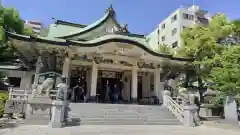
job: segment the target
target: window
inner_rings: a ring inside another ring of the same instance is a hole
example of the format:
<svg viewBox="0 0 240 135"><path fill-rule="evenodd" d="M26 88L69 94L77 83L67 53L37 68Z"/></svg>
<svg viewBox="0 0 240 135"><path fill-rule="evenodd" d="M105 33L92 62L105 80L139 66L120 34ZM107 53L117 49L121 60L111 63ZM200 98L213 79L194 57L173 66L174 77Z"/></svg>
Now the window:
<svg viewBox="0 0 240 135"><path fill-rule="evenodd" d="M189 20L194 20L194 16L192 15L187 14L183 13L183 18Z"/></svg>
<svg viewBox="0 0 240 135"><path fill-rule="evenodd" d="M177 41L172 44L172 48L174 48L178 46L178 42Z"/></svg>
<svg viewBox="0 0 240 135"><path fill-rule="evenodd" d="M177 28L174 28L172 31L172 36L176 34L177 32Z"/></svg>
<svg viewBox="0 0 240 135"><path fill-rule="evenodd" d="M177 20L177 15L174 15L171 19L172 23L173 22Z"/></svg>
<svg viewBox="0 0 240 135"><path fill-rule="evenodd" d="M161 28L164 29L165 28L165 24L166 23L162 24Z"/></svg>
<svg viewBox="0 0 240 135"><path fill-rule="evenodd" d="M165 36L163 36L161 37L162 41L165 41Z"/></svg>
<svg viewBox="0 0 240 135"><path fill-rule="evenodd" d="M14 86L12 87L20 87L21 82L21 78L19 77L8 77L10 84Z"/></svg>

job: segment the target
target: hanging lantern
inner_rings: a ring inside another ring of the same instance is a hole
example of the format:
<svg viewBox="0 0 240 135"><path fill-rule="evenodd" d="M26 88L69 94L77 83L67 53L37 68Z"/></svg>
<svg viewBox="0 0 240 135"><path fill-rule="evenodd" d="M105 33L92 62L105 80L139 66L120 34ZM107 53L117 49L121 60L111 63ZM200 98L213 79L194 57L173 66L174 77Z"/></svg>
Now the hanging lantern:
<svg viewBox="0 0 240 135"><path fill-rule="evenodd" d="M82 56L82 59L85 60L87 59L87 55L86 54Z"/></svg>
<svg viewBox="0 0 240 135"><path fill-rule="evenodd" d="M145 63L143 60L140 60L137 64L139 68L143 68L143 67Z"/></svg>
<svg viewBox="0 0 240 135"><path fill-rule="evenodd" d="M94 58L93 58L96 64L99 64L103 59L103 57L99 56L94 56Z"/></svg>

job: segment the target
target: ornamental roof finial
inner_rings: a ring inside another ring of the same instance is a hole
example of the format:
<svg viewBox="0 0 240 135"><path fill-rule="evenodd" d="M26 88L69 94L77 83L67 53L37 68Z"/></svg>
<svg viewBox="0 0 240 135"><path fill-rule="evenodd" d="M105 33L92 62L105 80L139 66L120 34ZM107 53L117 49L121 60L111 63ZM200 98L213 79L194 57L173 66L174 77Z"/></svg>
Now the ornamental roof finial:
<svg viewBox="0 0 240 135"><path fill-rule="evenodd" d="M108 12L113 15L115 14L115 12L113 8L112 4L106 9L105 13L109 13Z"/></svg>
<svg viewBox="0 0 240 135"><path fill-rule="evenodd" d="M128 24L125 24L122 28L122 32L128 32Z"/></svg>
<svg viewBox="0 0 240 135"><path fill-rule="evenodd" d="M125 24L123 28L126 29L128 29L128 24Z"/></svg>

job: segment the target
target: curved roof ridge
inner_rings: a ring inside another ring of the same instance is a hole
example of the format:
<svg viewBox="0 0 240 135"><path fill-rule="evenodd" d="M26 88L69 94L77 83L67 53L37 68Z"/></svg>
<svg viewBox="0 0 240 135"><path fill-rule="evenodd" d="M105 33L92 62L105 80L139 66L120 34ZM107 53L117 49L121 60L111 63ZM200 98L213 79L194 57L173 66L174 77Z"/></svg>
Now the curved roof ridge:
<svg viewBox="0 0 240 135"><path fill-rule="evenodd" d="M76 27L82 28L87 27L87 25L76 23L71 22L63 20L58 20L58 19L54 22L56 25L60 25L58 24L62 25L66 25Z"/></svg>
<svg viewBox="0 0 240 135"><path fill-rule="evenodd" d="M100 36L101 40L97 39L92 40L83 42L84 41L80 41L66 40L65 39L59 40L59 38L57 38L49 39L45 37L43 38L31 36L25 36L9 32L6 33L6 34L11 37L19 40L23 40L31 42L33 41L38 42L40 42L54 44L62 46L67 46L72 45L76 46L89 47L95 47L103 44L109 42L115 42L128 43L139 47L143 49L147 52L155 56L160 57L168 58L173 60L184 61L193 61L194 59L195 58L180 57L176 57L170 54L160 53L153 50L147 46L146 47L146 43L140 41L130 37L122 35L117 35L117 36L113 34L112 35L108 35L101 37Z"/></svg>
<svg viewBox="0 0 240 135"><path fill-rule="evenodd" d="M57 38L66 38L74 36L80 35L82 34L90 31L97 27L103 23L110 17L114 16L115 12L114 10L107 10L107 11L104 16L100 19L89 25L85 27L78 31L73 32L67 35L68 36L64 36L56 37Z"/></svg>
<svg viewBox="0 0 240 135"><path fill-rule="evenodd" d="M119 39L123 39L132 40L134 41L142 44L148 48L152 50L153 49L149 48L147 44L146 43L146 42L141 41L135 38L129 36L116 34L107 34L109 35L105 35L91 40L85 41L80 41L72 40L68 40L70 41L78 43L86 43L86 44L90 43L94 43L99 42L103 40L106 40L114 38Z"/></svg>

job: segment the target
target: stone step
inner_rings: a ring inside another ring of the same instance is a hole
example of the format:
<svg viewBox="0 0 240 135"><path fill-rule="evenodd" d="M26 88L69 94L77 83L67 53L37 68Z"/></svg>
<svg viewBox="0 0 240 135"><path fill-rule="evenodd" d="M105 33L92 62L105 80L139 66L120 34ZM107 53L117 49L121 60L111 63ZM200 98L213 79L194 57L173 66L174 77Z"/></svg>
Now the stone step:
<svg viewBox="0 0 240 135"><path fill-rule="evenodd" d="M153 106L137 105L129 105L113 104L99 104L83 103L70 103L70 105L68 106L73 107L77 107L92 108L96 109L103 108L108 109L112 108L119 109L147 109L151 110L158 109L166 109L165 107L161 106Z"/></svg>
<svg viewBox="0 0 240 135"><path fill-rule="evenodd" d="M78 111L93 110L97 110L102 111L106 110L115 111L141 111L145 112L143 111L148 112L161 111L165 111L168 109L166 108L152 109L137 108L119 108L121 107L117 108L96 108L90 107L92 108L88 107L82 107L80 106L77 108L73 106L70 106L70 108L71 108Z"/></svg>
<svg viewBox="0 0 240 135"><path fill-rule="evenodd" d="M27 125L48 125L50 121L51 120L45 119L26 119L26 121L25 119L23 123Z"/></svg>
<svg viewBox="0 0 240 135"><path fill-rule="evenodd" d="M161 106L154 106L138 105L106 104L92 104L78 103L76 104L72 103L71 105L70 103L71 112L69 113L70 117L74 118L74 117L80 120L79 124L88 125L182 125L178 119L165 107Z"/></svg>
<svg viewBox="0 0 240 135"><path fill-rule="evenodd" d="M76 118L76 117L79 118L139 118L154 119L165 119L163 118L170 119L175 119L177 118L173 116L171 117L163 117L165 116L160 117L146 116L130 116L132 117L128 116L93 116L95 115L89 116L83 116L85 115L79 116L75 115L71 115L71 117Z"/></svg>
<svg viewBox="0 0 240 135"><path fill-rule="evenodd" d="M70 113L70 115L77 116L91 116L89 117L94 116L105 117L103 116L110 117L114 116L119 117L123 116L130 117L149 117L147 116L151 117L155 117L159 118L166 117L176 117L172 114L163 114L165 113L152 114L136 113L128 114L124 114L108 113L87 113L89 114L85 113Z"/></svg>
<svg viewBox="0 0 240 135"><path fill-rule="evenodd" d="M139 118L82 118L79 120L84 121L104 121L102 122L106 121L104 122L111 121L117 122L122 121L133 121L138 122L136 121L141 122L180 122L176 119L165 119L167 118L163 119L155 119Z"/></svg>
<svg viewBox="0 0 240 135"><path fill-rule="evenodd" d="M118 122L114 121L82 121L81 120L80 125L182 125L181 123L177 121L175 122L176 121L171 122L167 121L149 122L132 121L116 121Z"/></svg>
<svg viewBox="0 0 240 135"><path fill-rule="evenodd" d="M175 116L173 115L161 115L163 114L157 115L150 115L144 114L132 115L128 115L120 114L122 115L108 114L103 115L105 114L101 115L102 114L71 114L68 116L72 116L83 117L81 116L90 117L94 117L92 116L101 117L142 117L157 118L166 118L164 117L169 118L175 118Z"/></svg>
<svg viewBox="0 0 240 135"><path fill-rule="evenodd" d="M131 113L135 112L140 113L153 113L162 112L166 112L169 110L162 110L150 111L146 111L132 110L131 109L127 110L113 110L107 109L103 110L97 109L90 109L80 110L72 109L71 107L71 111L73 111L81 113L97 112L111 112L115 113L113 112L120 113Z"/></svg>
<svg viewBox="0 0 240 135"><path fill-rule="evenodd" d="M85 111L89 112L96 111L102 112L106 111L117 112L150 112L148 113L155 112L164 111L168 111L168 110L167 108L161 109L157 109L151 110L143 109L139 110L141 109L130 109L132 108L128 109L117 109L113 108L115 109L110 108L106 109L102 108L78 108L70 107L71 109L72 110L80 112L87 112Z"/></svg>

